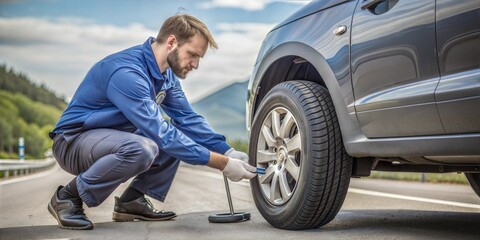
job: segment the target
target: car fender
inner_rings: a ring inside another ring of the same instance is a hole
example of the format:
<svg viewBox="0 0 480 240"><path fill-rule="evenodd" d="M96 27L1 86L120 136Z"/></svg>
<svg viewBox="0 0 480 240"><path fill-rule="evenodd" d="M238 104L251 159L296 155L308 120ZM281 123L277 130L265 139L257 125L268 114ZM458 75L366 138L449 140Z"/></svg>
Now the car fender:
<svg viewBox="0 0 480 240"><path fill-rule="evenodd" d="M251 124L255 113L255 109L258 104L258 92L261 87L267 87L269 89L274 86L269 86L265 81L265 75L272 64L283 57L290 56L300 56L313 65L321 76L326 87L330 93L333 101L347 151L349 151L347 142L356 141L355 139L365 137L362 132L355 114L353 105L349 106L346 104L338 82L333 71L322 54L310 46L300 42L287 42L279 45L266 53L255 69L249 85L248 107L252 116L247 116L247 124Z"/></svg>

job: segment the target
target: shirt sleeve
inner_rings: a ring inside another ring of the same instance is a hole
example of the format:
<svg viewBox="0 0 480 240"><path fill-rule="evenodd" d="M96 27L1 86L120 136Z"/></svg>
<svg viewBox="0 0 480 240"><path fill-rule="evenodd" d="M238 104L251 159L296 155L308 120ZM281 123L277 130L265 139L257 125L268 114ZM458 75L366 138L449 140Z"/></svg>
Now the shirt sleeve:
<svg viewBox="0 0 480 240"><path fill-rule="evenodd" d="M207 164L210 156L209 150L197 143L177 129L162 117L158 107L151 96L151 85L150 81L132 69L123 68L118 70L111 76L106 93L108 100L112 102L125 116L130 121L134 124L143 135L153 140L158 146L161 149L170 155L187 163L192 164L199 164L203 165Z"/></svg>
<svg viewBox="0 0 480 240"><path fill-rule="evenodd" d="M166 96L161 105L162 108L165 112L172 120L172 124L196 142L212 151L223 154L229 149L231 148L226 142L224 136L215 132L206 121L205 118L195 112L187 99L178 81L175 85L166 92Z"/></svg>

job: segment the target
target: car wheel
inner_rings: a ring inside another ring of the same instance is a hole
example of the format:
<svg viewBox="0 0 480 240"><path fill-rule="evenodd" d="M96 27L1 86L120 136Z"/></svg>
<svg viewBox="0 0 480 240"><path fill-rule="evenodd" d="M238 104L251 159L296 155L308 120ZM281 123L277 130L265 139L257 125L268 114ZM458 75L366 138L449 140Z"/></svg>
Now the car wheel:
<svg viewBox="0 0 480 240"><path fill-rule="evenodd" d="M352 159L345 151L338 122L333 104L327 89L316 83L305 81L288 81L275 86L267 95L261 103L255 116L250 137L249 151L250 155L250 163L255 166L266 168L266 174L256 176L251 182L251 187L255 203L262 216L274 227L293 230L315 228L327 224L335 217L342 205L348 189L352 168Z"/></svg>
<svg viewBox="0 0 480 240"><path fill-rule="evenodd" d="M476 194L480 197L480 173L465 173L465 175L470 185Z"/></svg>

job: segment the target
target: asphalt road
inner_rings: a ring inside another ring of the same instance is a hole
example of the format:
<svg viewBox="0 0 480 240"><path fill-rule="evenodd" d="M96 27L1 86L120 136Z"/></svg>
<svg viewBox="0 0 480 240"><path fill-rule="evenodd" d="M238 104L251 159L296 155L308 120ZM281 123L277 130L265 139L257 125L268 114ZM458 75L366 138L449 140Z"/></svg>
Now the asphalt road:
<svg viewBox="0 0 480 240"><path fill-rule="evenodd" d="M4 181L0 182L0 239L196 239L358 239L480 239L480 198L467 186L443 184L412 183L382 180L362 179L353 179L345 202L340 212L332 222L318 229L299 231L289 231L272 228L255 209L248 182L230 183L235 211L247 211L251 213L251 220L239 223L221 224L208 223L208 215L229 211L222 175L217 171L204 167L194 167L181 165L169 195L164 203L153 201L157 208L177 211L178 217L173 220L161 222L112 222L111 216L114 203L113 196L119 196L127 184L122 184L106 202L95 208L87 208L85 212L95 224L95 229L91 231L81 231L65 230L58 228L56 221L48 212L46 206L57 185L66 183L73 177L57 167L50 171L37 175Z"/></svg>

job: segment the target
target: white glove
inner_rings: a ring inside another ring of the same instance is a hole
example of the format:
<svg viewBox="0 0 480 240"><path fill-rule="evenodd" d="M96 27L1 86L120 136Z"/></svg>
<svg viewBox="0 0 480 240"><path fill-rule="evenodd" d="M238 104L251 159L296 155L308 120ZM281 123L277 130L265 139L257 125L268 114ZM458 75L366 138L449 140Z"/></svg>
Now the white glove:
<svg viewBox="0 0 480 240"><path fill-rule="evenodd" d="M245 162L246 163L248 163L249 159L248 155L245 153L240 151L236 151L234 148L230 148L224 155L231 158L239 159Z"/></svg>
<svg viewBox="0 0 480 240"><path fill-rule="evenodd" d="M256 168L246 163L239 159L231 158L229 157L227 164L223 170L223 174L232 181L237 182L243 179L250 179L256 176Z"/></svg>

